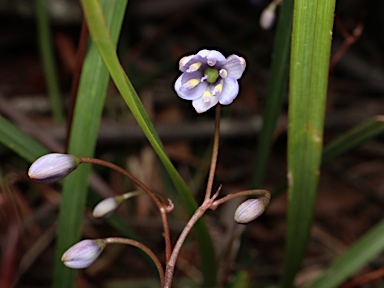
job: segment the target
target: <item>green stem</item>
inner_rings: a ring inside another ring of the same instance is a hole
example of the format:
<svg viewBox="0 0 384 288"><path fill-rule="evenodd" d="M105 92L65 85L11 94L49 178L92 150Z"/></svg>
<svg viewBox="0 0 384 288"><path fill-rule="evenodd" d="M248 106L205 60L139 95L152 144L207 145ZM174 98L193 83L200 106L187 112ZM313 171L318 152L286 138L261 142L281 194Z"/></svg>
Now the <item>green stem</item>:
<svg viewBox="0 0 384 288"><path fill-rule="evenodd" d="M47 2L46 0L36 0L35 5L37 20L37 24L39 44L41 58L42 58L47 87L48 89L48 94L52 108L53 116L54 120L58 123L62 123L64 118L63 113L63 109L60 95L60 91L57 76L54 58L53 47L49 22L46 6Z"/></svg>

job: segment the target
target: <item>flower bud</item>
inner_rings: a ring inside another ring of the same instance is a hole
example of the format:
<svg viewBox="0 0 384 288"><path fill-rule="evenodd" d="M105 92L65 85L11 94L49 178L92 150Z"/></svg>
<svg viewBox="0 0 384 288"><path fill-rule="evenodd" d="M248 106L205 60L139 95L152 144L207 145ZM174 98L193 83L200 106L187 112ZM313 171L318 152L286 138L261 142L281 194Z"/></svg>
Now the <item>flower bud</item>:
<svg viewBox="0 0 384 288"><path fill-rule="evenodd" d="M103 200L97 204L93 210L93 217L98 218L104 218L109 216L119 207L121 203L125 200L123 196L117 196L115 197L110 197Z"/></svg>
<svg viewBox="0 0 384 288"><path fill-rule="evenodd" d="M67 250L62 256L61 260L67 267L75 269L82 269L87 267L91 265L99 256L103 250L105 248L106 244L105 240L101 239L97 239L95 240L84 240L79 242Z"/></svg>
<svg viewBox="0 0 384 288"><path fill-rule="evenodd" d="M93 210L93 217L98 218L104 218L109 216L119 207L122 202L132 197L134 197L143 194L143 192L141 191L132 191L134 192L129 192L124 194L112 197L107 198L98 203Z"/></svg>
<svg viewBox="0 0 384 288"><path fill-rule="evenodd" d="M66 176L80 165L80 159L75 156L67 154L56 153L52 153L43 156L37 159L30 167L28 172L28 176L34 181L40 183L52 183L56 181L60 180Z"/></svg>
<svg viewBox="0 0 384 288"><path fill-rule="evenodd" d="M276 16L275 15L276 6L273 1L269 6L264 9L260 17L260 25L262 29L267 30L271 28L275 21Z"/></svg>
<svg viewBox="0 0 384 288"><path fill-rule="evenodd" d="M246 224L254 220L260 216L265 210L265 209L269 202L269 199L265 197L260 197L262 198L253 199L249 199L245 201L241 204L238 207L235 212L234 218L236 222L243 224Z"/></svg>

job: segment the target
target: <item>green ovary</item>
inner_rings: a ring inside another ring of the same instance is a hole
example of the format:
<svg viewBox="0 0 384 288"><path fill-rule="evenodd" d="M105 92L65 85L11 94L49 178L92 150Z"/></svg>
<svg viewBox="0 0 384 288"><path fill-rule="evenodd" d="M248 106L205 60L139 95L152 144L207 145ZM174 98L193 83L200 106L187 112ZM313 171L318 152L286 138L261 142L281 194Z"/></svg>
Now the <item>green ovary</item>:
<svg viewBox="0 0 384 288"><path fill-rule="evenodd" d="M206 80L207 82L212 83L216 82L216 81L219 76L219 71L216 69L212 68L208 68L204 71L204 75L208 76L208 78Z"/></svg>

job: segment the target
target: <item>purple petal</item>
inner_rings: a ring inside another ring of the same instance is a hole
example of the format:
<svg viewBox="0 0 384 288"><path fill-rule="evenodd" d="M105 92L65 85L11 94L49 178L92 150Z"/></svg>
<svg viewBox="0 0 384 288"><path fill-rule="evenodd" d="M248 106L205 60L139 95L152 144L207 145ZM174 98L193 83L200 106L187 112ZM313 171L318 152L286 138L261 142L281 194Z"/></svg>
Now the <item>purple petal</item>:
<svg viewBox="0 0 384 288"><path fill-rule="evenodd" d="M223 54L215 50L207 50L205 49L200 51L196 54L210 61L217 61L216 66L221 66L225 64L227 60L226 59Z"/></svg>
<svg viewBox="0 0 384 288"><path fill-rule="evenodd" d="M180 58L179 65L179 70L183 72L186 72L190 66L191 65L197 62L205 62L203 57L200 55L188 55L190 56L186 56L181 59Z"/></svg>
<svg viewBox="0 0 384 288"><path fill-rule="evenodd" d="M182 70L180 71L185 72L188 68L187 64L189 63L191 59L193 59L195 55L188 55L190 56L185 56L179 60L179 70Z"/></svg>
<svg viewBox="0 0 384 288"><path fill-rule="evenodd" d="M55 153L51 153L43 156L39 158L34 162L32 164L29 169L28 174L29 177L36 182L41 183L52 183L56 181L60 180L65 177L79 166L80 160L76 157L72 155L67 154Z"/></svg>
<svg viewBox="0 0 384 288"><path fill-rule="evenodd" d="M217 96L221 105L228 105L232 103L233 101L237 96L239 92L239 85L237 81L234 77L228 76L227 78L223 79L224 83L223 84L223 88L222 92L218 95Z"/></svg>
<svg viewBox="0 0 384 288"><path fill-rule="evenodd" d="M187 89L183 87L183 83L193 78L194 77L190 77L188 80L188 75L198 72L194 72L192 73L184 73L177 79L175 83L174 88L179 97L183 99L190 100L194 100L198 98L203 94L205 90L209 83L205 82L199 83L198 85L191 89Z"/></svg>
<svg viewBox="0 0 384 288"><path fill-rule="evenodd" d="M183 85L187 82L192 79L199 79L199 80L204 76L203 72L199 71L195 71L193 72L187 73L183 73L181 76L181 85Z"/></svg>
<svg viewBox="0 0 384 288"><path fill-rule="evenodd" d="M228 74L236 79L242 78L241 77L246 67L246 63L245 59L236 55L232 55L227 58L227 61L223 68L227 70Z"/></svg>
<svg viewBox="0 0 384 288"><path fill-rule="evenodd" d="M75 269L82 269L87 267L91 265L99 256L103 250L106 245L104 239L98 239L92 240L86 239L88 240L83 240L79 242L67 250L63 255L61 260L67 267Z"/></svg>
<svg viewBox="0 0 384 288"><path fill-rule="evenodd" d="M206 111L217 104L218 102L218 101L217 97L213 96L210 99L210 101L203 101L206 100L202 97L192 101L192 104L195 109L197 113L202 113Z"/></svg>

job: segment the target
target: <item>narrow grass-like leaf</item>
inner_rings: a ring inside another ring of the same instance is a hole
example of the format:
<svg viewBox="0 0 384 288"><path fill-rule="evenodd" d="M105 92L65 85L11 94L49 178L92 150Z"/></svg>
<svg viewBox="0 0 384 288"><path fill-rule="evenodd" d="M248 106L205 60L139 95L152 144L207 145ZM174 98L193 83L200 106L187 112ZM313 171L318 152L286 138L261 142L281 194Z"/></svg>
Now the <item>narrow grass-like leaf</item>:
<svg viewBox="0 0 384 288"><path fill-rule="evenodd" d="M321 159L325 104L327 90L331 40L335 0L296 0L294 6L293 30L292 35L289 104L288 149L288 216L287 238L285 254L284 273L282 283L282 287L291 287L295 276L300 267L306 249L313 216Z"/></svg>
<svg viewBox="0 0 384 288"><path fill-rule="evenodd" d="M384 116L380 115L364 121L358 125L354 127L339 137L334 140L328 145L325 146L323 153L323 163L327 163L332 159L348 151L362 143L368 139L370 139L380 134L384 133Z"/></svg>
<svg viewBox="0 0 384 288"><path fill-rule="evenodd" d="M384 251L384 243L383 239L384 231L384 221L383 220L355 243L344 253L331 264L322 275L311 284L309 288L322 288L337 287L345 280L358 270L368 263L371 260Z"/></svg>
<svg viewBox="0 0 384 288"><path fill-rule="evenodd" d="M273 140L273 136L280 113L284 96L286 93L288 79L289 67L290 43L292 26L293 8L294 0L284 0L281 4L274 45L272 58L271 75L268 86L264 111L263 114L263 122L259 137L255 160L254 163L254 168L251 186L253 188L257 188L261 186L264 177L266 164L268 159Z"/></svg>
<svg viewBox="0 0 384 288"><path fill-rule="evenodd" d="M103 63L93 43L90 43L89 50L85 58L78 92L75 110L71 132L68 153L86 157L92 157L94 153L101 116L105 98L107 85L109 80L108 72ZM62 253L80 239L81 233L82 221L88 187L88 177L91 170L90 165L81 165L79 168L66 178L63 183L62 200L59 216L58 235L56 250L54 277L54 287L72 287L76 271L68 268L62 264L60 260ZM103 0L102 4L108 26L111 32L111 44L116 45L125 11L127 1L119 0Z"/></svg>
<svg viewBox="0 0 384 288"><path fill-rule="evenodd" d="M112 78L129 108L160 159L170 175L175 185L188 208L192 210L196 209L196 204L185 183L170 161L164 149L163 145L136 92L120 64L119 60L116 54L115 49L110 40L110 36L103 20L103 15L100 9L100 6L96 0L82 1L82 3L91 35L94 42L109 71Z"/></svg>
<svg viewBox="0 0 384 288"><path fill-rule="evenodd" d="M347 131L326 145L323 150L322 157L322 165L326 164L330 162L335 158L357 147L361 144L368 140L376 137L379 135L384 134L384 117L381 115L377 115L370 119L368 119ZM272 193L272 196L280 193L287 188L287 182L282 182L276 187Z"/></svg>
<svg viewBox="0 0 384 288"><path fill-rule="evenodd" d="M62 123L64 119L63 113L62 100L60 96L60 91L56 69L53 50L53 45L52 41L48 15L47 10L47 0L35 0L35 6L37 21L38 36L40 52L40 55L42 59L50 103L52 107L53 118L57 122Z"/></svg>
<svg viewBox="0 0 384 288"><path fill-rule="evenodd" d="M95 0L82 0L82 4L91 36L98 50L106 65L115 84L150 143L170 176L189 214L193 213L197 207L197 205L184 181L171 162L165 151L163 146L133 86L121 66L108 32L99 3ZM215 286L217 273L217 264L213 244L204 221L201 219L195 224L196 236L200 246L201 257L205 283L206 286Z"/></svg>
<svg viewBox="0 0 384 288"><path fill-rule="evenodd" d="M4 118L0 116L0 142L5 146L16 153L21 157L27 161L32 162L37 158L49 152L50 151L29 136L22 132L20 129Z"/></svg>

